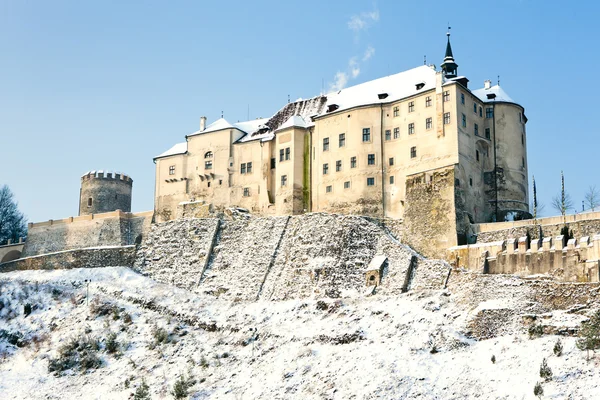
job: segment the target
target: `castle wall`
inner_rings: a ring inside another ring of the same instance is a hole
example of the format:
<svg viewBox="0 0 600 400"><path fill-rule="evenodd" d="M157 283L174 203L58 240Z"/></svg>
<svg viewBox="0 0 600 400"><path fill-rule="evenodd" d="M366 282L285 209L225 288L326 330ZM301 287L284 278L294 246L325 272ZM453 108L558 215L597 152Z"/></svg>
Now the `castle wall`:
<svg viewBox="0 0 600 400"><path fill-rule="evenodd" d="M133 181L128 176L116 173L98 171L86 174L81 179L80 203L79 216L109 212L119 210L126 212L131 212L132 190L132 185Z"/></svg>
<svg viewBox="0 0 600 400"><path fill-rule="evenodd" d="M117 211L107 213L95 214L58 220L54 220L38 223L29 223L28 228L28 236L22 256L26 257L66 250L102 246L117 246L130 245L140 241L142 236L148 231L152 220L152 212L138 213L126 213Z"/></svg>
<svg viewBox="0 0 600 400"><path fill-rule="evenodd" d="M512 274L528 276L528 275L545 274L550 275L559 280L570 282L600 282L600 236L588 237L567 240L562 236L530 240L526 237L491 243L452 247L448 251L448 258L456 266L480 272L494 274Z"/></svg>
<svg viewBox="0 0 600 400"><path fill-rule="evenodd" d="M406 183L406 208L404 218L404 229L402 241L427 257L442 258L445 254L447 248L457 244L457 231L464 230L464 220L460 204L456 204L455 181L455 167L450 167L408 176Z"/></svg>
<svg viewBox="0 0 600 400"><path fill-rule="evenodd" d="M86 268L96 268L120 266L132 267L135 257L135 246L115 246L113 247L104 247L69 250L29 257L23 258L0 264L0 273L5 272L25 270L46 270L63 269Z"/></svg>

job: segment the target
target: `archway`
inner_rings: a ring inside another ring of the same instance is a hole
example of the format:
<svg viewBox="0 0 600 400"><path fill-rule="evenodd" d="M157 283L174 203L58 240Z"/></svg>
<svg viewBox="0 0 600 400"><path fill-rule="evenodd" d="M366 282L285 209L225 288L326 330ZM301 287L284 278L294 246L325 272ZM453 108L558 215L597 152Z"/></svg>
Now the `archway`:
<svg viewBox="0 0 600 400"><path fill-rule="evenodd" d="M21 252L17 250L14 250L10 251L6 254L4 256L0 261L0 263L3 263L15 260L20 258L21 256Z"/></svg>

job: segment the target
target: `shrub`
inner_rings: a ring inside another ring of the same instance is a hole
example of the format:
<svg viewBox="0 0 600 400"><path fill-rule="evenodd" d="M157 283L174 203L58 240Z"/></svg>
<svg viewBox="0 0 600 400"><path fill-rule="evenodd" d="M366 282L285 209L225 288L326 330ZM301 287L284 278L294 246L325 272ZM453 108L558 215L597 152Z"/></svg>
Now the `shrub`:
<svg viewBox="0 0 600 400"><path fill-rule="evenodd" d="M115 339L117 339L117 334L113 332L110 332L107 337L106 339L105 346L107 352L110 353L114 353L118 351L119 347L119 342Z"/></svg>
<svg viewBox="0 0 600 400"><path fill-rule="evenodd" d="M587 358L589 361L589 352L590 350L594 351L600 347L600 310L597 310L592 316L589 321L583 323L579 331L579 337L576 343L577 347L581 350L585 350L587 353Z"/></svg>
<svg viewBox="0 0 600 400"><path fill-rule="evenodd" d="M57 358L50 359L48 367L48 371L58 373L71 369L76 369L84 371L101 367L101 360L96 354L99 349L99 344L97 340L87 335L82 335L69 339L66 343L59 348Z"/></svg>
<svg viewBox="0 0 600 400"><path fill-rule="evenodd" d="M149 387L146 382L145 379L142 379L142 383L138 387L135 392L134 395L134 400L151 400L150 394Z"/></svg>
<svg viewBox="0 0 600 400"><path fill-rule="evenodd" d="M534 387L534 395L541 399L541 397L544 393L542 385L540 382L537 382Z"/></svg>
<svg viewBox="0 0 600 400"><path fill-rule="evenodd" d="M184 375L180 375L179 379L175 383L173 387L171 394L177 399L183 399L188 397L188 392L190 387L194 385L197 382L190 376L186 378Z"/></svg>
<svg viewBox="0 0 600 400"><path fill-rule="evenodd" d="M495 355L492 355L491 360L491 361L494 365L496 361L496 359Z"/></svg>
<svg viewBox="0 0 600 400"><path fill-rule="evenodd" d="M554 346L553 351L556 356L559 357L561 356L563 351L563 347L561 342L560 339L558 339Z"/></svg>
<svg viewBox="0 0 600 400"><path fill-rule="evenodd" d="M169 342L169 334L165 328L159 327L155 324L152 329L152 335L154 339L154 343L155 347L156 345L165 344Z"/></svg>
<svg viewBox="0 0 600 400"><path fill-rule="evenodd" d="M529 327L528 331L530 339L536 338L537 337L541 337L544 333L544 329L542 325L538 324L534 324Z"/></svg>
<svg viewBox="0 0 600 400"><path fill-rule="evenodd" d="M546 358L544 358L540 367L540 377L547 381L551 380L553 375L552 371L548 365L547 362Z"/></svg>
<svg viewBox="0 0 600 400"><path fill-rule="evenodd" d="M28 303L24 305L24 317L25 317L29 316L32 312L32 305L29 303Z"/></svg>

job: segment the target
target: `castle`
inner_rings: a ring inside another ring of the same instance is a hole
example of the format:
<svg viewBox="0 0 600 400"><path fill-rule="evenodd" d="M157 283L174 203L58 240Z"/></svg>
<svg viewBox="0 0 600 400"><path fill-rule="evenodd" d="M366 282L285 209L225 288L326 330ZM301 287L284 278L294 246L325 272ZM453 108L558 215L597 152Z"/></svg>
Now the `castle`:
<svg viewBox="0 0 600 400"><path fill-rule="evenodd" d="M365 215L382 219L403 220L404 229L414 241L425 232L431 245L412 243L426 254L433 255L453 245L467 243L470 233L469 224L530 217L528 195L526 118L523 106L512 100L499 85L486 81L483 88L470 90L467 77L459 76L448 33L446 52L439 72L432 66L423 66L309 99L288 103L270 118L233 123L222 118L208 125L204 116L200 121L200 129L186 136L184 141L156 157L155 217L158 222L176 218L178 205L187 202L205 202L219 208L239 206L261 215L291 215L309 212L330 212Z"/></svg>

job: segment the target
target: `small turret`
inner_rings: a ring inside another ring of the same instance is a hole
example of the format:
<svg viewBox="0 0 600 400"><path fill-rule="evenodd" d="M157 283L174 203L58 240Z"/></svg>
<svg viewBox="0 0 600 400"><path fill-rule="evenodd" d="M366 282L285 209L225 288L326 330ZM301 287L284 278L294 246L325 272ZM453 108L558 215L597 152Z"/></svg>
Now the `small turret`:
<svg viewBox="0 0 600 400"><path fill-rule="evenodd" d="M447 45L444 60L441 66L443 71L446 78L457 78L457 72L458 64L456 64L454 59L450 42L450 33L448 29L447 36Z"/></svg>
<svg viewBox="0 0 600 400"><path fill-rule="evenodd" d="M80 201L79 216L85 215L109 212L119 210L126 212L131 212L132 188L132 179L128 176L123 174L103 171L94 171L84 174L81 178Z"/></svg>

